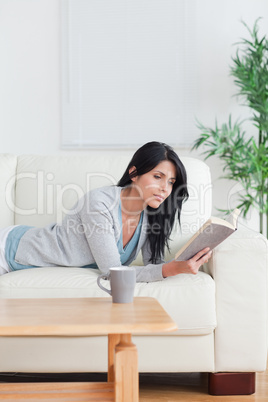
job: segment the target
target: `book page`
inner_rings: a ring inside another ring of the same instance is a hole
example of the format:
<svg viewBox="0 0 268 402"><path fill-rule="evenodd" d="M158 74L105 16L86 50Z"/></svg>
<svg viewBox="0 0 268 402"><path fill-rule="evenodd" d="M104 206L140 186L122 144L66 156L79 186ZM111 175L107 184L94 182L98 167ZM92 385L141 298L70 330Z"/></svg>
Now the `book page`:
<svg viewBox="0 0 268 402"><path fill-rule="evenodd" d="M177 253L175 259L178 261L183 261L187 260L191 258L200 251L205 248L209 247L211 251L214 248L230 235L234 232L234 229L224 226L212 223L206 227L189 245L185 250L180 253Z"/></svg>

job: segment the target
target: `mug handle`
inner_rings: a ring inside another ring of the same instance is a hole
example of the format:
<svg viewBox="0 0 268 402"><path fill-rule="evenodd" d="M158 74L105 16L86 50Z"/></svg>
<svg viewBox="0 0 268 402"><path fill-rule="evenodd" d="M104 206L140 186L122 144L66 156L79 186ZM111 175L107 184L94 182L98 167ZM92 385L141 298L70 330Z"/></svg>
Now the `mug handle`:
<svg viewBox="0 0 268 402"><path fill-rule="evenodd" d="M110 289L108 289L101 285L100 280L103 279L109 279L109 275L105 274L101 274L103 275L98 276L97 281L98 286L103 290L109 294L112 295L112 293Z"/></svg>

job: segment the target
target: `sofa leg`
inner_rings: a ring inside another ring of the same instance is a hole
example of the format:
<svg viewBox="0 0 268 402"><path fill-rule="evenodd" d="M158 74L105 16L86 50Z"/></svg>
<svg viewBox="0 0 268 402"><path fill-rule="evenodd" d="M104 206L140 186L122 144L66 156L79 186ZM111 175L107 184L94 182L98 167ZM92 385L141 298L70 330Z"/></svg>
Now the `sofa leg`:
<svg viewBox="0 0 268 402"><path fill-rule="evenodd" d="M255 393L255 372L247 373L230 373L209 373L208 386L208 390L209 394L214 395L247 395Z"/></svg>

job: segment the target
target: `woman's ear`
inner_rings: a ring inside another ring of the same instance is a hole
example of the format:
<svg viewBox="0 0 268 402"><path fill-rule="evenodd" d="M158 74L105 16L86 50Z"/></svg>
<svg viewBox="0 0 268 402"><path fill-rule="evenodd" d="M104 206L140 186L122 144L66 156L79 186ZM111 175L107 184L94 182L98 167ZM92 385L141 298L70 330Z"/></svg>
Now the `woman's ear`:
<svg viewBox="0 0 268 402"><path fill-rule="evenodd" d="M131 176L132 173L136 171L136 167L134 166L132 166L129 170L129 175ZM134 183L136 180L137 176L133 176L135 177L131 177L131 179Z"/></svg>

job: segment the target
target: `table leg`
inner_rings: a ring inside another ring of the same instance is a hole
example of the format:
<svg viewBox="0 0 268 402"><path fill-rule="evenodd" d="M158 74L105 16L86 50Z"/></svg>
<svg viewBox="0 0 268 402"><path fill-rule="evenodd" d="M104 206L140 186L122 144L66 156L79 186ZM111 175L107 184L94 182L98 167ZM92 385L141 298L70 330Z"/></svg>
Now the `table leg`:
<svg viewBox="0 0 268 402"><path fill-rule="evenodd" d="M138 363L137 348L132 342L131 338L131 334L120 334L120 342L116 345L115 350L115 360L114 364L115 382L115 402L138 402L139 398L139 386L138 367Z"/></svg>
<svg viewBox="0 0 268 402"><path fill-rule="evenodd" d="M108 382L114 382L115 380L114 371L114 367L115 349L116 345L120 342L120 334L109 334L108 337L108 379L107 377Z"/></svg>

